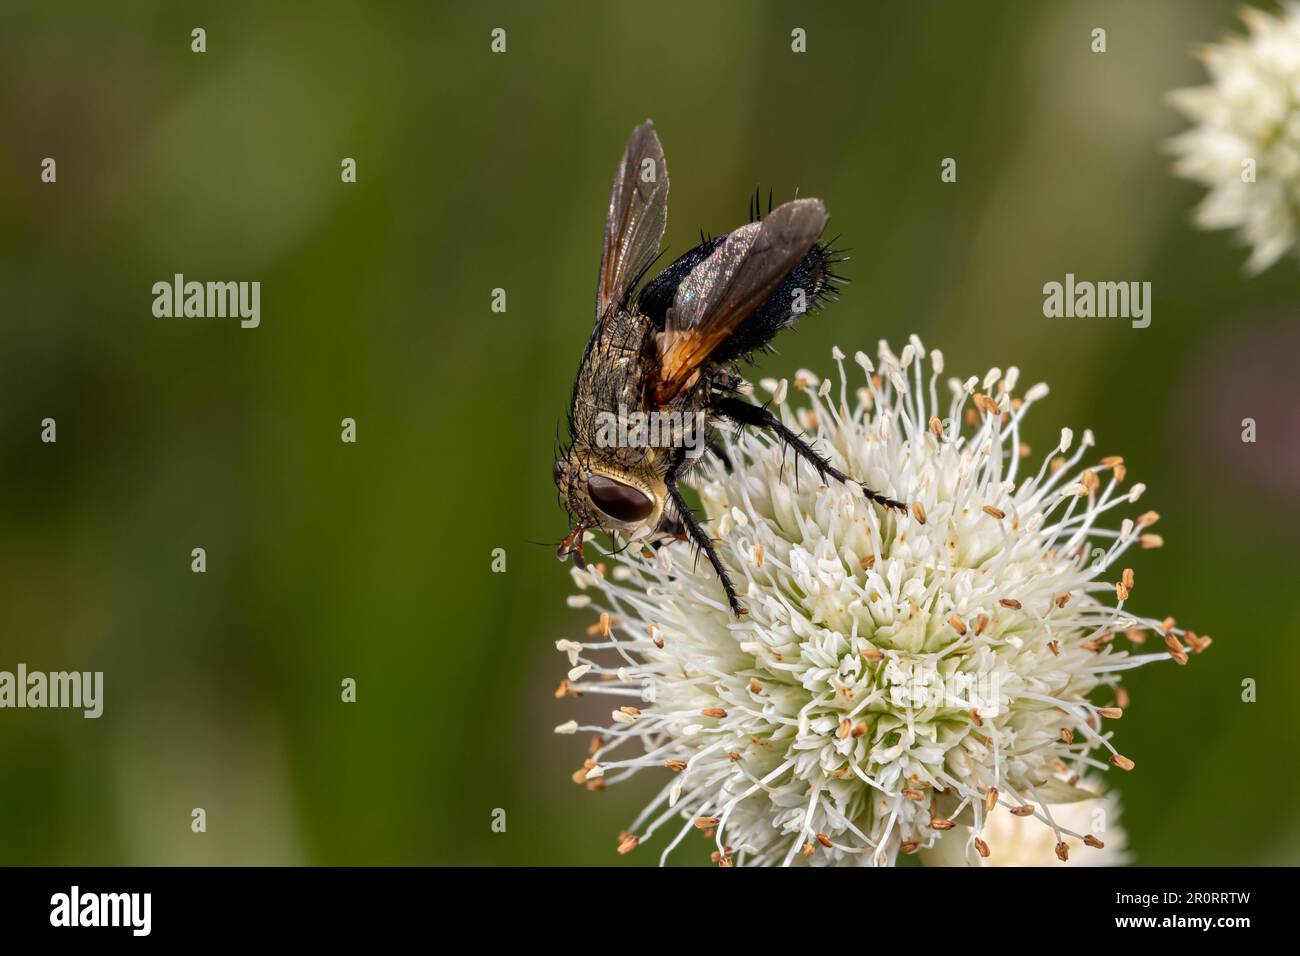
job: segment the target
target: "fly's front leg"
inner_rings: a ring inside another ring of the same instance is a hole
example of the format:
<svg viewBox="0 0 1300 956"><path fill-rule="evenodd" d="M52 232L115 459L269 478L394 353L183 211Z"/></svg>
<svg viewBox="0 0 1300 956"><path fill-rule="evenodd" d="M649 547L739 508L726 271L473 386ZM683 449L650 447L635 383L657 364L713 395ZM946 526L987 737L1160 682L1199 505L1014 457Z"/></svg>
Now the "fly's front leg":
<svg viewBox="0 0 1300 956"><path fill-rule="evenodd" d="M650 557L662 547L674 541L687 541L689 537L681 520L666 510L654 532L648 546L643 548L642 552L644 556Z"/></svg>
<svg viewBox="0 0 1300 956"><path fill-rule="evenodd" d="M728 571L718 555L711 540L692 512L678 489L677 478L679 472L687 460L684 450L679 449L665 477L669 498L673 504L677 519L691 540L706 556L721 581L733 614L739 618L748 612L740 603Z"/></svg>
<svg viewBox="0 0 1300 956"><path fill-rule="evenodd" d="M717 414L741 425L751 425L771 430L783 441L787 443L816 470L823 479L828 477L843 482L854 481L849 476L832 466L828 460L816 452L807 441L786 426L769 409L729 396L715 397L712 407ZM908 509L905 503L885 496L863 485L863 491L867 498L884 506L906 513Z"/></svg>

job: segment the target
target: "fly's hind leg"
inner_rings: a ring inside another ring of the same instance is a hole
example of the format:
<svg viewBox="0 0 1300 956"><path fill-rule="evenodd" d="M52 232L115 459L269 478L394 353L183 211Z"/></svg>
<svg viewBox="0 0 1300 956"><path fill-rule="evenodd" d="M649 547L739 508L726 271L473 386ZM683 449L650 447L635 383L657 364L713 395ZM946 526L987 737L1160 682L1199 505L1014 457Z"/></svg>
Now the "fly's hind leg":
<svg viewBox="0 0 1300 956"><path fill-rule="evenodd" d="M831 465L827 459L817 453L807 441L786 426L768 408L754 405L741 399L728 396L719 396L714 399L712 407L717 414L741 425L751 425L771 430L783 441L788 444L816 470L823 479L829 477L841 482L849 482L855 480ZM907 504L881 494L863 485L863 491L867 498L883 506L907 513Z"/></svg>

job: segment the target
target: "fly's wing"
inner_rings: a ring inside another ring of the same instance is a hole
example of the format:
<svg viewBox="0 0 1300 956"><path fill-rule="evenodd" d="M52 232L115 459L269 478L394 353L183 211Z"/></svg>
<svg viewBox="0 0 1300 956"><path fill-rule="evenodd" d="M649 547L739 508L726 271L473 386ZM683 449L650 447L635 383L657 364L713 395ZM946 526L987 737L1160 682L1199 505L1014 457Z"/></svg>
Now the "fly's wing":
<svg viewBox="0 0 1300 956"><path fill-rule="evenodd" d="M635 311L650 319L656 331L662 332L665 326L667 312L672 306L678 288L691 272L708 258L727 239L725 234L702 240L700 244L689 250L666 267L643 286L637 295Z"/></svg>
<svg viewBox="0 0 1300 956"><path fill-rule="evenodd" d="M633 130L615 174L605 230L602 258L598 282L597 311L598 322L610 306L619 304L657 256L666 225L669 179L663 150L651 121L647 120Z"/></svg>
<svg viewBox="0 0 1300 956"><path fill-rule="evenodd" d="M827 215L821 200L808 198L785 203L760 222L750 223L733 231L713 253L690 273L677 289L672 307L668 310L660 351L660 370L654 398L662 404L672 400L690 381L698 368L772 292L809 251L825 227Z"/></svg>

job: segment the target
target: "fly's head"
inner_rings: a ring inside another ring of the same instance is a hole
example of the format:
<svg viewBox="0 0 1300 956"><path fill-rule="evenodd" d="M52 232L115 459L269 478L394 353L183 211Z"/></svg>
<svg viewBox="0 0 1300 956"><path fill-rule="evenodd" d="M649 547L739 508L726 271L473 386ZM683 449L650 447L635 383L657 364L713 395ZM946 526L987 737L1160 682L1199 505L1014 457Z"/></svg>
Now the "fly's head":
<svg viewBox="0 0 1300 956"><path fill-rule="evenodd" d="M587 530L600 530L612 535L617 534L630 541L645 537L657 527L663 513L665 494L663 490L656 492L647 482L615 467L607 466L571 449L554 463L553 477L574 526L556 551L561 561L572 555L580 568L585 566L582 552L583 536Z"/></svg>

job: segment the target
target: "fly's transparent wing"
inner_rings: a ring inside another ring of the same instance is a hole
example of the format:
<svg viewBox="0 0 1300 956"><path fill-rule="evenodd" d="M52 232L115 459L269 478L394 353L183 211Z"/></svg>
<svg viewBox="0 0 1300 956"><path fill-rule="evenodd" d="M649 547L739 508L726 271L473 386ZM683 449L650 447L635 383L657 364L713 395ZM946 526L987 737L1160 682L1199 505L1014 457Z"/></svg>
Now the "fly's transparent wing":
<svg viewBox="0 0 1300 956"><path fill-rule="evenodd" d="M760 222L747 224L730 233L724 242L683 280L668 311L661 346L660 374L654 397L661 403L669 401L689 383L700 365L733 333L737 326L762 303L807 253L825 228L827 213L821 200L809 198L785 203Z"/></svg>
<svg viewBox="0 0 1300 956"><path fill-rule="evenodd" d="M657 255L666 226L669 179L663 150L651 121L647 120L633 130L615 174L606 223L597 297L597 320L613 305L619 303Z"/></svg>

